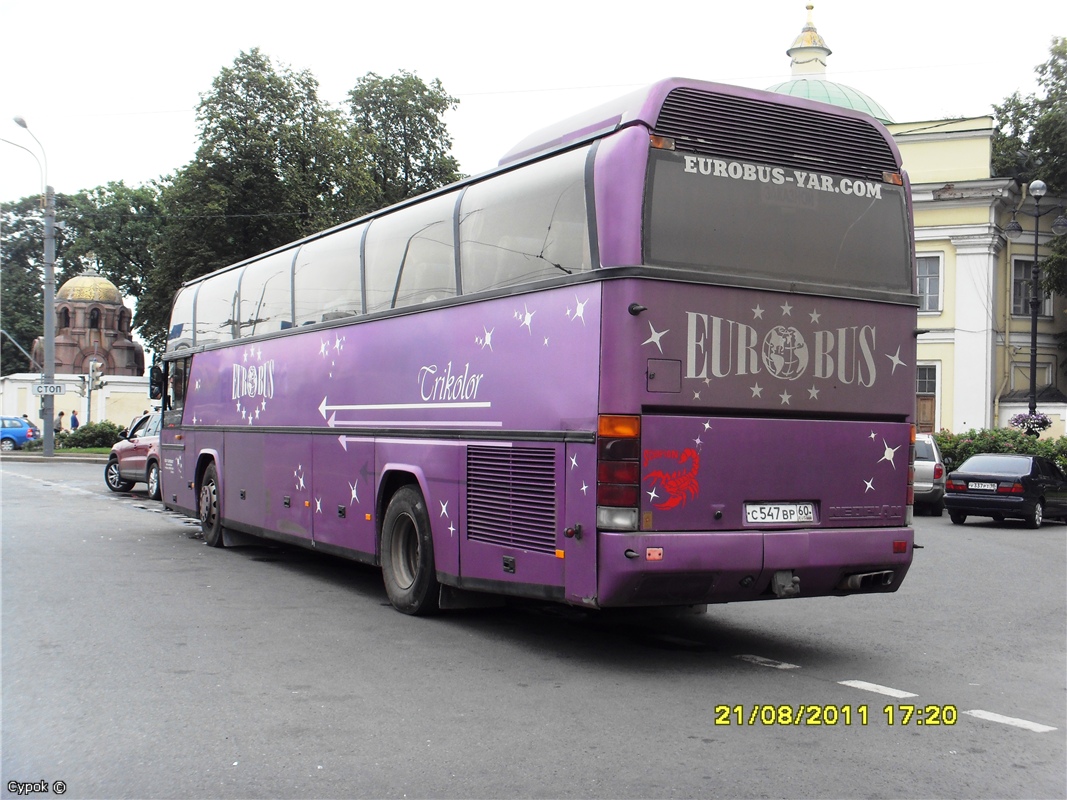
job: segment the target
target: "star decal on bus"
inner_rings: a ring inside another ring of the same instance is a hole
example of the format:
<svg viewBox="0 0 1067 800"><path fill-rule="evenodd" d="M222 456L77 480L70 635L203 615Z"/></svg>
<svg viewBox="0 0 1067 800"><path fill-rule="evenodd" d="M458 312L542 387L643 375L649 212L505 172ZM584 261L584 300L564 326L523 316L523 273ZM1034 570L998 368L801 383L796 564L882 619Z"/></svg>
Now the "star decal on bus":
<svg viewBox="0 0 1067 800"><path fill-rule="evenodd" d="M891 449L883 437L884 452L881 460L880 458L878 464L883 461L887 461L892 465L895 471L895 463L894 459L896 451L900 449L900 446Z"/></svg>
<svg viewBox="0 0 1067 800"><path fill-rule="evenodd" d="M567 316L569 316L572 322L577 319L581 319L583 326L585 325L584 310L589 301L588 297L585 301L580 301L576 294L575 296L576 308L574 311L573 316L569 307L567 310Z"/></svg>
<svg viewBox="0 0 1067 800"><path fill-rule="evenodd" d="M293 474L295 481L295 490L300 491L305 490L305 476L302 465L299 463Z"/></svg>
<svg viewBox="0 0 1067 800"><path fill-rule="evenodd" d="M810 399L814 400L818 400L818 395L820 390L813 385L808 391Z"/></svg>
<svg viewBox="0 0 1067 800"><path fill-rule="evenodd" d="M763 317L764 310L761 306L757 304L758 305L751 310L754 316L754 319L762 319Z"/></svg>
<svg viewBox="0 0 1067 800"><path fill-rule="evenodd" d="M358 478L356 478L355 482L349 482L349 486L351 493L349 503L350 507L353 503L359 503L360 501L358 495Z"/></svg>
<svg viewBox="0 0 1067 800"><path fill-rule="evenodd" d="M651 344L649 343L655 344L660 353L663 354L663 349L661 344L661 340L664 335L669 332L669 328L662 331L656 331L651 321L649 321L649 326L651 333L650 337L643 342L642 345Z"/></svg>
<svg viewBox="0 0 1067 800"><path fill-rule="evenodd" d="M818 311L813 309L809 314L812 324L816 324L820 322L821 315L817 312Z"/></svg>
<svg viewBox="0 0 1067 800"><path fill-rule="evenodd" d="M791 316L792 306L787 302L780 307L782 310L782 316Z"/></svg>
<svg viewBox="0 0 1067 800"><path fill-rule="evenodd" d="M900 352L900 346L898 345L895 355L890 355L886 354L886 357L889 358L893 366L891 374L895 374L895 369L899 366L908 366L899 358Z"/></svg>
<svg viewBox="0 0 1067 800"><path fill-rule="evenodd" d="M486 328L483 326L484 335L479 337L475 337L475 343L480 345L481 349L485 349L487 346L491 351L493 350L492 343L492 338L495 328L491 329Z"/></svg>
<svg viewBox="0 0 1067 800"><path fill-rule="evenodd" d="M448 509L448 501L439 501L441 508L440 516L442 517L449 518Z"/></svg>
<svg viewBox="0 0 1067 800"><path fill-rule="evenodd" d="M875 490L873 484L873 478L869 479L864 479L865 489L865 493Z"/></svg>
<svg viewBox="0 0 1067 800"><path fill-rule="evenodd" d="M529 311L527 304L524 303L524 308L523 312L516 311L514 314L516 320L521 320L520 327L526 327L532 336L532 319L536 311Z"/></svg>
<svg viewBox="0 0 1067 800"><path fill-rule="evenodd" d="M789 405L792 397L787 391L783 391L779 396L781 399L781 405Z"/></svg>

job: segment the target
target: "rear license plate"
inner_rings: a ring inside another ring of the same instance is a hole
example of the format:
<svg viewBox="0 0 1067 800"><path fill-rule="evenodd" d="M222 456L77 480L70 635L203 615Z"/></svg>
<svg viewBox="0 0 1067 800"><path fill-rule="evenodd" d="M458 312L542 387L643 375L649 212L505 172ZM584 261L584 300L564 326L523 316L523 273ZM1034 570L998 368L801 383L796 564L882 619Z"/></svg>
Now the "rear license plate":
<svg viewBox="0 0 1067 800"><path fill-rule="evenodd" d="M814 522L814 504L809 502L799 503L754 503L745 505L746 521L750 523L775 523L794 524Z"/></svg>
<svg viewBox="0 0 1067 800"><path fill-rule="evenodd" d="M994 491L998 488L996 483L977 482L968 483L968 488L971 490L981 490Z"/></svg>

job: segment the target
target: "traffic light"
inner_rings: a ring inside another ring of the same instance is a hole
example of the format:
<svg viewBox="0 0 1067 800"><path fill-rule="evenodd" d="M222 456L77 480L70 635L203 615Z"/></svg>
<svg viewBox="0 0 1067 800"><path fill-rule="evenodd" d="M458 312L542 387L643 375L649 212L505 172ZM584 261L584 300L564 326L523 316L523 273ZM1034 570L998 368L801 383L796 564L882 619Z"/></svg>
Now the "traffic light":
<svg viewBox="0 0 1067 800"><path fill-rule="evenodd" d="M80 383L77 389L77 392L80 396L85 397L87 393L87 381L86 376L82 375L78 376Z"/></svg>
<svg viewBox="0 0 1067 800"><path fill-rule="evenodd" d="M103 379L104 375L104 365L100 362L94 361L90 363L90 379L91 385L94 390L102 389L106 384Z"/></svg>

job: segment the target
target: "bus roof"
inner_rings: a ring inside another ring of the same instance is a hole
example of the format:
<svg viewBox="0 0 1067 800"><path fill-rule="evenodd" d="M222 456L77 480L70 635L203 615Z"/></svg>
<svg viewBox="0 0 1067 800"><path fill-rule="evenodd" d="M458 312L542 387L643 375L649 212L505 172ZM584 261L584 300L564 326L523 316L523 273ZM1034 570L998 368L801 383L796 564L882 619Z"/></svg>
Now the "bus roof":
<svg viewBox="0 0 1067 800"><path fill-rule="evenodd" d="M823 103L773 92L699 80L674 77L662 80L571 117L552 124L522 139L500 159L499 165L503 166L564 147L586 139L604 135L618 129L639 123L655 128L665 98L672 90L682 87L807 109L863 120L882 130L883 136L891 141L889 134L880 123L868 114Z"/></svg>

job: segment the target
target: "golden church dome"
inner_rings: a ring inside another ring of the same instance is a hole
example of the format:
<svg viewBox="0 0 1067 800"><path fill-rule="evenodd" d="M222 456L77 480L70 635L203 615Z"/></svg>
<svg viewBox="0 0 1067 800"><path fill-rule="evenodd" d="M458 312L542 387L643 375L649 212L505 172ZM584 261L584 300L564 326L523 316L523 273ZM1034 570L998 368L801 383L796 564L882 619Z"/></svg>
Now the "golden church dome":
<svg viewBox="0 0 1067 800"><path fill-rule="evenodd" d="M123 299L120 290L109 280L93 270L88 270L65 282L58 290L56 294L56 301L74 301L97 302L108 304L123 305Z"/></svg>

